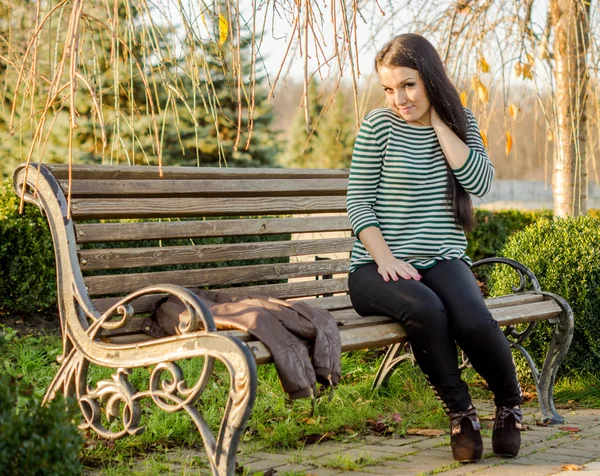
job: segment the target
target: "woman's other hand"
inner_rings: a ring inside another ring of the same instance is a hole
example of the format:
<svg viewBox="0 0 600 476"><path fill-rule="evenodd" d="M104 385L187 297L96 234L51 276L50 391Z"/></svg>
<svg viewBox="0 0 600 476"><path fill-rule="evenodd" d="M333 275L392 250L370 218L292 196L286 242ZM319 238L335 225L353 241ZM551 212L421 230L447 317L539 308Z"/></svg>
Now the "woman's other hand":
<svg viewBox="0 0 600 476"><path fill-rule="evenodd" d="M411 279L420 280L421 276L413 266L406 262L393 257L378 264L378 272L383 278L386 283L391 279L397 281L401 278L406 280Z"/></svg>
<svg viewBox="0 0 600 476"><path fill-rule="evenodd" d="M441 125L445 125L445 124L438 114L433 106L431 107L430 108L430 118L431 126L435 128Z"/></svg>

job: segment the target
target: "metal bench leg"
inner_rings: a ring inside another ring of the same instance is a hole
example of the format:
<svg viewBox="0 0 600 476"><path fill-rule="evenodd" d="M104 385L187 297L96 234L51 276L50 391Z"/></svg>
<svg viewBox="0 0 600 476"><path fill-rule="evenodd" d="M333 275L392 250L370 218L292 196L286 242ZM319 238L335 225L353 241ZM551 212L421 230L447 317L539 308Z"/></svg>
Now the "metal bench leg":
<svg viewBox="0 0 600 476"><path fill-rule="evenodd" d="M554 331L550 345L542 370L537 387L539 401L542 414L542 421L551 424L558 424L564 422L564 418L558 414L554 405L553 396L554 381L560 364L568 350L573 336L574 328L574 319L572 309L564 299L557 295L546 292L542 293L552 297L563 310L563 312L559 318Z"/></svg>
<svg viewBox="0 0 600 476"><path fill-rule="evenodd" d="M390 346L378 371L373 384L372 388L377 389L383 385L387 385L389 379L398 365L409 359L414 366L415 361L412 352L406 350L407 342L403 342Z"/></svg>

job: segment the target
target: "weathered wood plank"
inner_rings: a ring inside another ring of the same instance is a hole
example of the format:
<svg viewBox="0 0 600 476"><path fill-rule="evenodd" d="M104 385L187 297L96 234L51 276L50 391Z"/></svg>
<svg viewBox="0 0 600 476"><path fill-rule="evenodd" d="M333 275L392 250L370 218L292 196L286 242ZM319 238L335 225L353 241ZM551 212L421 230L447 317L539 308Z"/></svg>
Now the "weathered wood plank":
<svg viewBox="0 0 600 476"><path fill-rule="evenodd" d="M347 278L335 278L335 279L303 281L299 282L272 284L229 288L219 290L230 295L270 296L282 299L312 297L320 294L339 293L347 291ZM149 311L153 305L165 296L164 294L153 294L140 297L131 304L136 313L144 313ZM103 313L117 302L123 298L119 297L112 297L110 298L97 298L92 300L93 305L98 312ZM350 301L347 296L336 296L327 298L311 299L311 304L318 306L320 302L329 299L337 299L348 298L348 301L338 301L334 302L334 306L339 304L339 307L349 307L345 304ZM318 300L318 305L312 302Z"/></svg>
<svg viewBox="0 0 600 476"><path fill-rule="evenodd" d="M543 302L539 302L506 307L504 308L492 309L492 315L498 322L501 326L512 325L539 320L544 320L559 316L563 311L554 300L548 300Z"/></svg>
<svg viewBox="0 0 600 476"><path fill-rule="evenodd" d="M311 179L305 178L301 180L295 178L274 180L260 179L250 181L245 179L237 180L122 180L74 180L71 185L71 193L73 198L114 197L141 198L146 197L240 197L259 196L263 197L282 196L324 196L345 195L347 188L347 179L325 179L321 178ZM60 180L60 185L65 195L68 190L68 180Z"/></svg>
<svg viewBox="0 0 600 476"><path fill-rule="evenodd" d="M314 197L294 197L260 198L253 197L239 198L170 198L112 199L73 199L71 208L73 217L77 219L103 219L136 218L232 216L259 215L267 215L272 214L279 215L305 213L340 213L346 211L346 197Z"/></svg>
<svg viewBox="0 0 600 476"><path fill-rule="evenodd" d="M331 314L340 327L341 325L346 329L353 327L358 327L375 323L393 322L393 319L385 316L372 316L362 317L357 314L354 310L331 311ZM131 317L124 327L114 330L101 330L98 334L99 337L113 337L122 335L143 333L142 327L146 316L142 315Z"/></svg>
<svg viewBox="0 0 600 476"><path fill-rule="evenodd" d="M218 285L235 284L259 281L272 281L296 277L319 276L346 272L349 264L349 260L341 259L310 262L286 263L201 269L192 269L176 271L165 271L145 273L98 276L85 276L84 281L90 296L131 292L147 285L165 283L176 284L188 287L194 287L206 285Z"/></svg>
<svg viewBox="0 0 600 476"><path fill-rule="evenodd" d="M553 301L549 300L542 303L531 303L503 308L495 308L491 310L493 316L501 326L513 325L521 323L548 319L560 315L561 311L560 307ZM346 309L342 310L332 310L331 313L333 317L338 324L340 330L347 330L353 328L369 326L395 322L393 319L385 316L361 316L353 309ZM98 334L102 337L113 337L130 334L137 334L142 332L142 326L145 316L134 316L124 327L114 331L103 331ZM251 338L243 333L242 333L237 337L242 337L244 341ZM312 300L317 301L325 302L328 298L320 300Z"/></svg>
<svg viewBox="0 0 600 476"><path fill-rule="evenodd" d="M326 294L344 292L348 291L346 278L335 279L278 284L230 288L220 290L230 295L252 295L270 296L285 299L306 299L311 306L332 310L347 309L352 308L350 297L347 295L326 297L315 299L311 297L318 293ZM542 303L548 300L542 294L525 293L486 299L486 305L492 310L525 304ZM147 313L155 303L165 295L159 295L150 295L140 298L132 304L136 313ZM97 311L103 313L111 306L121 298L97 298L92 301ZM492 313L496 319L501 315Z"/></svg>
<svg viewBox="0 0 600 476"><path fill-rule="evenodd" d="M79 223L74 226L78 243L180 239L211 237L255 236L292 233L322 232L337 231L347 231L352 230L347 216L326 217L322 216L312 216L314 217L242 219L232 220L180 221L124 223L109 223L87 224Z"/></svg>
<svg viewBox="0 0 600 476"><path fill-rule="evenodd" d="M546 300L545 296L540 294L534 294L529 292L527 293L513 294L494 298L490 298L486 299L486 304L489 309L493 309L503 307L514 306L522 304L533 303L538 302L542 302Z"/></svg>
<svg viewBox="0 0 600 476"><path fill-rule="evenodd" d="M176 246L133 248L117 248L80 250L79 255L81 270L116 269L162 266L180 264L185 264L219 262L237 260L248 260L270 258L313 255L325 253L347 252L351 251L356 238L334 238L329 239L282 241L243 243L214 245Z"/></svg>
<svg viewBox="0 0 600 476"><path fill-rule="evenodd" d="M348 169L295 169L273 168L233 168L166 166L162 168L163 176L159 176L159 168L154 166L106 165L89 165L77 164L72 167L72 176L74 180L86 179L97 180L188 180L195 177L199 177L207 180L212 179L216 180L239 179L255 180L259 179L312 178L347 178L349 174ZM68 179L68 165L58 164L44 164L57 179Z"/></svg>

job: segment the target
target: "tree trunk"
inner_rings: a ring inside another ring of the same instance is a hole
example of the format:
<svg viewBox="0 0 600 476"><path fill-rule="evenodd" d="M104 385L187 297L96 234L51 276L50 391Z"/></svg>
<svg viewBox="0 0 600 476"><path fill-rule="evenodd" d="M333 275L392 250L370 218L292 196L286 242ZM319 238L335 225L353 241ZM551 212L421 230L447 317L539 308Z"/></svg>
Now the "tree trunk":
<svg viewBox="0 0 600 476"><path fill-rule="evenodd" d="M554 34L555 77L556 87L556 153L553 172L554 212L555 216L578 216L586 213L587 192L586 147L587 134L586 119L586 108L589 80L586 57L590 40L589 29L589 16L591 0L588 4L580 0L551 0L550 11Z"/></svg>

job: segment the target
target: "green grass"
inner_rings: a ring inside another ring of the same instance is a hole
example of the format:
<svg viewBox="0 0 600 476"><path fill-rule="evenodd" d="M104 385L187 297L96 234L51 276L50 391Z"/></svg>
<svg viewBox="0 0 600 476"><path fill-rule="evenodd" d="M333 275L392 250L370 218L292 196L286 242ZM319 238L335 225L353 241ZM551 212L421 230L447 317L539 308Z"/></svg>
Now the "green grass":
<svg viewBox="0 0 600 476"><path fill-rule="evenodd" d="M561 405L572 405L581 408L600 408L600 375L596 375L589 373L575 374L571 373L563 377L556 382L554 394L555 398L555 403Z"/></svg>
<svg viewBox="0 0 600 476"><path fill-rule="evenodd" d="M335 391L331 403L326 392L318 401L315 414L310 416L311 404L309 398L290 402L285 399L274 366L260 366L258 370L259 383L258 394L249 424L243 436L247 453L257 449L267 451L302 449L323 440L356 441L368 433L392 436L404 435L408 428L447 428L448 422L442 407L419 369L404 363L391 379L388 387L377 391L370 389L383 355L381 351L363 351L342 354L342 383ZM85 432L85 443L81 455L83 463L89 468L101 468L108 474L137 474L138 466L133 467L133 460L151 452L147 469L158 474L169 469L160 454L179 448L203 448L202 441L190 418L184 413L169 414L157 408L151 400L142 400L142 424L147 429L143 434L111 441L96 437L92 432ZM19 337L8 328L0 326L0 334L4 334L4 345L0 345L0 371L9 377L18 394L18 406L40 401L58 368L55 358L61 351L61 339L51 336ZM580 376L572 375L561 380L556 384L556 401L577 406L600 407L600 377L589 375ZM198 405L208 423L216 433L228 391L228 375L223 366L218 364L215 373ZM468 368L463 376L469 383L473 397L491 399L491 394L474 371ZM135 369L129 380L137 390L147 390L150 373L147 369ZM201 370L202 358L179 363L192 385ZM90 366L90 378L94 381L111 377L111 370ZM190 460L182 468L182 475L202 468L201 464ZM340 460L338 467L345 470L355 470ZM370 463L353 462L358 468Z"/></svg>

